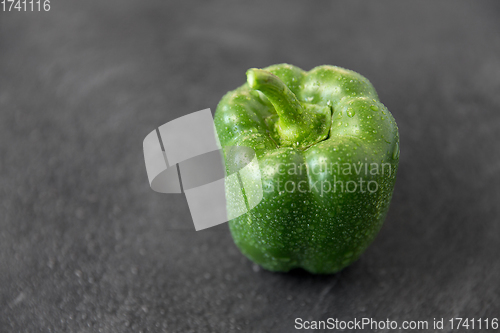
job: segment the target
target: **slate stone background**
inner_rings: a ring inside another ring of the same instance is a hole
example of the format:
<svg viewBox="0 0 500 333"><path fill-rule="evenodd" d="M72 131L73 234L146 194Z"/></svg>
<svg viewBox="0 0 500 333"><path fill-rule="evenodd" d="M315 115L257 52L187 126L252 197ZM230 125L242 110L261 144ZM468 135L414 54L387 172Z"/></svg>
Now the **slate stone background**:
<svg viewBox="0 0 500 333"><path fill-rule="evenodd" d="M0 13L0 332L292 332L295 318L306 320L372 318L379 320L428 320L457 317L500 318L500 23L500 5L494 1L369 1L272 1L244 2L222 1L52 0L49 13ZM307 70L322 64L334 64L358 71L370 79L399 125L401 140L400 168L390 212L380 234L359 261L334 276L313 276L300 271L282 275L260 270L238 252L225 225L195 233L184 195L160 195L149 189L142 153L142 139L154 128L180 116L209 107L214 111L221 96L244 82L246 69L288 61Z"/></svg>

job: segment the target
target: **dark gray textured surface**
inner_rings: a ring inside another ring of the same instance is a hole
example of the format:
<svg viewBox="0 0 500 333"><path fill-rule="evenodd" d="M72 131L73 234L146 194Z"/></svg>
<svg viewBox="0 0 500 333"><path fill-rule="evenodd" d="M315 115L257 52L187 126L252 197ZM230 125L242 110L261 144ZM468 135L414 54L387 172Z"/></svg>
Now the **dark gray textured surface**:
<svg viewBox="0 0 500 333"><path fill-rule="evenodd" d="M237 4L227 1L172 2L158 1L53 1L50 13L0 13L0 332L291 332L295 317L310 319L370 317L380 320L415 320L458 317L500 318L500 19L500 6L494 2L332 2L281 1ZM172 230L193 228L186 201L182 195L159 195L149 189L142 154L142 140L153 128L188 113L210 107L213 112L222 94L244 83L246 69L287 61L308 70L320 64L333 64L356 70L370 79L399 124L401 139L400 169L390 213L377 239L359 261L335 276L313 276L303 273L275 274L257 269L237 251L225 225L202 232Z"/></svg>

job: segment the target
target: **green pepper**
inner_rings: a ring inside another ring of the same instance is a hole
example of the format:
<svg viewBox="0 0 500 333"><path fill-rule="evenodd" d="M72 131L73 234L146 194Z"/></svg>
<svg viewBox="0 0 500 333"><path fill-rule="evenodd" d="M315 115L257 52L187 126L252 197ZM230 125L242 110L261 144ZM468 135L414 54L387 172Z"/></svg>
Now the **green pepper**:
<svg viewBox="0 0 500 333"><path fill-rule="evenodd" d="M215 125L222 147L238 146L253 148L258 159L261 176L243 180L248 182L262 182L254 185L263 189L263 199L255 208L229 222L230 231L237 246L245 256L269 271L288 271L294 268L302 268L313 273L334 273L354 262L370 244L380 229L387 213L394 187L399 158L399 137L397 125L392 115L380 101L374 88L366 78L353 71L334 66L319 66L308 72L288 64L280 64L261 69L247 70L247 83L225 95L218 105L215 115ZM227 211L240 209L232 198L237 195L233 187L226 187ZM245 156L225 155L225 163L228 170L245 160ZM243 194L248 202L251 190Z"/></svg>

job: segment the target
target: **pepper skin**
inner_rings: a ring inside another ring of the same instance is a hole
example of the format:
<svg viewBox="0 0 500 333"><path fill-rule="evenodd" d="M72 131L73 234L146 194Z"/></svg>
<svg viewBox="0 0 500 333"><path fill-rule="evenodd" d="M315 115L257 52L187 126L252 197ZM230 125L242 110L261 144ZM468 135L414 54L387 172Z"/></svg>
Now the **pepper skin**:
<svg viewBox="0 0 500 333"><path fill-rule="evenodd" d="M241 146L253 148L258 159L264 199L253 209L229 222L230 231L236 244L244 255L267 270L285 272L295 268L302 268L312 273L335 273L355 261L370 244L380 229L387 213L394 187L399 158L399 137L397 125L392 115L380 101L374 88L366 78L355 72L335 66L319 66L307 72L288 64L280 64L261 69L247 70L247 83L225 95L218 105L215 115L215 125L222 147ZM243 161L245 156L225 155L226 170L232 169ZM226 187L227 208L229 212L240 208L234 206L235 188ZM252 194L247 191L244 195L247 202ZM246 183L259 180L245 179Z"/></svg>

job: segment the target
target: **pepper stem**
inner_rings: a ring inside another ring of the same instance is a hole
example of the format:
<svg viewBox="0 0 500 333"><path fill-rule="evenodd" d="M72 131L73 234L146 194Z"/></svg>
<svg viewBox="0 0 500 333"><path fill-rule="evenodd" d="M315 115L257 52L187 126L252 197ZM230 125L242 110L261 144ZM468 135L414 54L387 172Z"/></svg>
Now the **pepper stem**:
<svg viewBox="0 0 500 333"><path fill-rule="evenodd" d="M281 140L280 144L283 146L291 146L303 148L311 145L326 138L329 132L331 117L331 111L329 107L302 103L298 100L296 96L286 85L282 80L275 75L267 71L259 69L253 68L247 71L247 81L250 88L261 91L267 97L274 107L279 117L275 125Z"/></svg>
<svg viewBox="0 0 500 333"><path fill-rule="evenodd" d="M290 122L295 122L300 119L302 114L304 113L304 109L293 92L275 75L269 72L259 69L249 69L247 72L247 81L251 89L259 90L270 100L279 116L281 121Z"/></svg>

